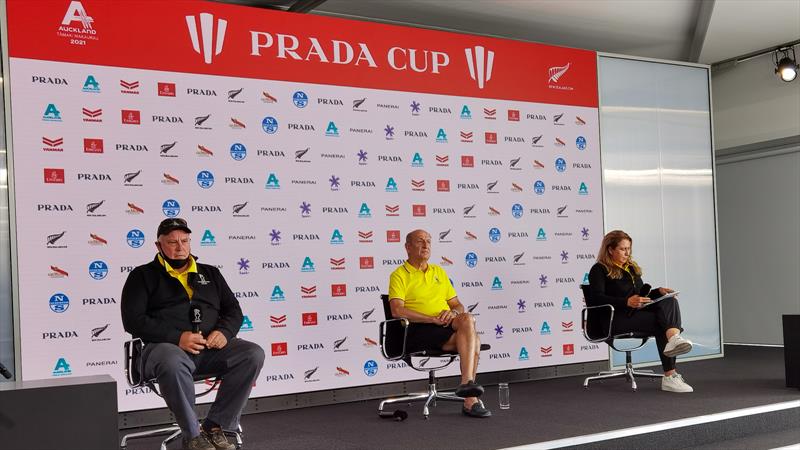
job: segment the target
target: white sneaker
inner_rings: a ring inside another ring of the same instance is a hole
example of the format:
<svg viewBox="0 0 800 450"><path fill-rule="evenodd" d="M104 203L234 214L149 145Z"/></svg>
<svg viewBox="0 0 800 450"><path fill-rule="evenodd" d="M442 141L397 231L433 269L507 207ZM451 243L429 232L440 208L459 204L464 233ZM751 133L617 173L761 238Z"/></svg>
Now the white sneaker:
<svg viewBox="0 0 800 450"><path fill-rule="evenodd" d="M691 351L693 346L692 342L684 338L679 333L672 336L668 341L664 349L663 354L668 357L673 357L687 353Z"/></svg>
<svg viewBox="0 0 800 450"><path fill-rule="evenodd" d="M670 376L665 376L662 378L661 389L663 391L679 393L689 393L693 392L693 388L684 381L682 375L675 373Z"/></svg>

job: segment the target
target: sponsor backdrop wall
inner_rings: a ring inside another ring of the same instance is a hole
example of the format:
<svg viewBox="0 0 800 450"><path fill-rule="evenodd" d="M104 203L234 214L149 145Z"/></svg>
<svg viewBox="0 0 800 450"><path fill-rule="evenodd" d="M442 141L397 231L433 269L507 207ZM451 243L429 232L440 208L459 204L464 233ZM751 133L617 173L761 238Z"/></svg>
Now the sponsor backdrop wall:
<svg viewBox="0 0 800 450"><path fill-rule="evenodd" d="M150 2L81 1L53 2L8 1L15 201L23 379L108 373L118 380L121 411L164 406L155 394L127 389L123 376L120 292L129 270L154 258L155 226L166 217L185 217L191 226L193 251L202 261L220 267L246 314L239 336L261 344L269 357L252 393L254 397L365 385L420 378L419 372L381 359L376 328L383 316L378 294L387 291L388 275L405 258L404 235L419 227L433 234L433 261L447 270L462 302L477 316L480 334L493 349L482 355L481 372L566 364L605 359L607 349L588 345L580 335L580 289L602 236L601 183L599 162L596 57L594 52L464 35L188 1L155 10ZM147 25L125 33L131 23Z"/></svg>

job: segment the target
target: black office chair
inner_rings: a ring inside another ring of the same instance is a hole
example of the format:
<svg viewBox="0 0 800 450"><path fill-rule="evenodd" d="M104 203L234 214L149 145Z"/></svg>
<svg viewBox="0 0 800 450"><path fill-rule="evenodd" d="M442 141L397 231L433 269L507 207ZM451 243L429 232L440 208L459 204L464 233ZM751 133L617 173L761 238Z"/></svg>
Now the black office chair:
<svg viewBox="0 0 800 450"><path fill-rule="evenodd" d="M147 387L162 398L155 378L145 379L143 375L143 365L142 353L145 345L141 339L135 338L124 343L124 360L126 380L130 387L134 388L141 387ZM146 431L130 433L123 436L120 446L122 450L126 450L128 440L132 439L165 435L169 435L161 443L160 450L167 450L167 445L181 437L181 431L176 422L170 426ZM207 379L210 385L201 392L196 394L197 399L215 390L222 380L221 376L214 374L196 374L192 377L196 383L205 383ZM234 439L236 448L241 449L243 444L241 436L242 432L240 424L237 430L224 430L225 434Z"/></svg>
<svg viewBox="0 0 800 450"><path fill-rule="evenodd" d="M610 378L625 377L630 380L633 392L637 390L637 384L634 376L639 376L653 378L662 378L662 374L656 374L651 370L635 370L632 363L632 352L644 347L652 335L645 332L630 332L613 335L611 333L615 310L612 304L604 304L596 305L592 302L589 285L583 283L580 287L583 293L584 299L587 306L582 309L582 329L585 339L593 343L605 342L613 349L619 352L624 352L626 356L625 368L600 372L598 375L587 377L582 385L587 389L590 381ZM635 347L620 348L616 347L616 340L636 339L641 341Z"/></svg>
<svg viewBox="0 0 800 450"><path fill-rule="evenodd" d="M429 416L429 407L436 404L436 400L464 402L463 398L455 395L453 391L441 392L437 390L435 372L448 366L458 357L458 353L453 353L436 350L425 350L417 352L407 353L406 346L407 328L410 322L406 319L393 319L389 302L389 296L384 294L381 298L386 320L379 324L379 340L383 357L390 361L402 360L410 367L418 371L428 371L428 392L413 393L400 397L385 399L380 402L378 409L379 416L385 418L405 419L408 415L403 411L386 411L385 406L389 405L425 401L423 409L423 415L426 420ZM443 358L448 360L439 366L426 367L431 358ZM481 344L480 351L485 351L491 348L489 344ZM414 357L425 357L415 366Z"/></svg>

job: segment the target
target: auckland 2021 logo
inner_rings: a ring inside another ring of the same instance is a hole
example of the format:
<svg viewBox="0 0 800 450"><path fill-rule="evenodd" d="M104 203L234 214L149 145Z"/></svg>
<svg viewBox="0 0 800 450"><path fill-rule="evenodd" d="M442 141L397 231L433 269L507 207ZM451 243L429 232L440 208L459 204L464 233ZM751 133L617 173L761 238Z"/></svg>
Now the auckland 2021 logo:
<svg viewBox="0 0 800 450"><path fill-rule="evenodd" d="M75 0L70 2L61 23L58 28L56 35L70 39L70 44L77 45L86 45L86 40L100 40L93 25L94 21L93 17L88 15L81 1Z"/></svg>

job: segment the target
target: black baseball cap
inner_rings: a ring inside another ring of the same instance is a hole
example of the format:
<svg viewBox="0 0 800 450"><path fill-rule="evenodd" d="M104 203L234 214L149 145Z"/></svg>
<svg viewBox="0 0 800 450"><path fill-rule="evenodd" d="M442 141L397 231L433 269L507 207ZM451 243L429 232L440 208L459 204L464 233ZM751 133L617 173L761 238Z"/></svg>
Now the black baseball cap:
<svg viewBox="0 0 800 450"><path fill-rule="evenodd" d="M187 224L186 220L179 218L169 218L164 220L159 224L157 232L157 237L160 237L162 235L168 234L173 231L179 229L191 234L191 231Z"/></svg>

